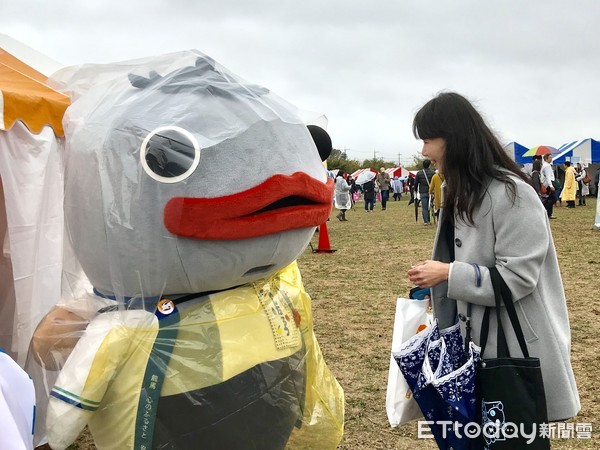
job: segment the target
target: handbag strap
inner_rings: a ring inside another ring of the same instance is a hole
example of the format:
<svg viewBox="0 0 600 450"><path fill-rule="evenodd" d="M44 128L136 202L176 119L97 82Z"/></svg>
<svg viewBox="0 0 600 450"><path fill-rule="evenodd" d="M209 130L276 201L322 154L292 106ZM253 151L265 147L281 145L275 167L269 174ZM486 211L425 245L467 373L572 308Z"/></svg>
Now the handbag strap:
<svg viewBox="0 0 600 450"><path fill-rule="evenodd" d="M490 267L489 271L494 291L497 322L497 357L510 357L500 313L500 309L503 302L507 311L512 326L524 357L529 357L529 353L521 326L515 308L511 292L496 267ZM480 340L481 348L481 354L483 355L486 347L489 330L490 307L486 307L482 323Z"/></svg>
<svg viewBox="0 0 600 450"><path fill-rule="evenodd" d="M429 180L426 172L424 168L423 171L423 172L427 182L429 188L430 185L430 181Z"/></svg>

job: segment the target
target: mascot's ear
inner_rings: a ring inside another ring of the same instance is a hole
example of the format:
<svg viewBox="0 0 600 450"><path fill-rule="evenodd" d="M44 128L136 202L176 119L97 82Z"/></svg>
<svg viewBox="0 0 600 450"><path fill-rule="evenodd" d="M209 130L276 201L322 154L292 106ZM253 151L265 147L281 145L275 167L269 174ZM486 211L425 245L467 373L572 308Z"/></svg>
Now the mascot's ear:
<svg viewBox="0 0 600 450"><path fill-rule="evenodd" d="M328 133L322 128L318 126L314 125L308 125L307 127L310 133L317 148L322 161L324 161L328 158L331 153L332 149L332 142L330 137Z"/></svg>
<svg viewBox="0 0 600 450"><path fill-rule="evenodd" d="M133 87L141 89L145 88L158 80L162 77L155 71L150 71L148 78L130 73L128 76L129 80Z"/></svg>
<svg viewBox="0 0 600 450"><path fill-rule="evenodd" d="M212 58L206 57L198 57L195 63L195 67L202 70L207 70L214 71L215 69L215 62Z"/></svg>

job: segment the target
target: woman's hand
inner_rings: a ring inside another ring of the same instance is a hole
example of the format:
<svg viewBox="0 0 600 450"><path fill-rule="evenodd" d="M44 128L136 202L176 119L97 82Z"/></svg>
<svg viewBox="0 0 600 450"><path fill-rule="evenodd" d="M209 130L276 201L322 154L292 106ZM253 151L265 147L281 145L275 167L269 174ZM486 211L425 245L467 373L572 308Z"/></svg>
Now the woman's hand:
<svg viewBox="0 0 600 450"><path fill-rule="evenodd" d="M431 260L425 260L427 261L420 262L411 267L411 268L408 272L408 276L411 282L417 286L425 288L429 288L448 280L450 264Z"/></svg>

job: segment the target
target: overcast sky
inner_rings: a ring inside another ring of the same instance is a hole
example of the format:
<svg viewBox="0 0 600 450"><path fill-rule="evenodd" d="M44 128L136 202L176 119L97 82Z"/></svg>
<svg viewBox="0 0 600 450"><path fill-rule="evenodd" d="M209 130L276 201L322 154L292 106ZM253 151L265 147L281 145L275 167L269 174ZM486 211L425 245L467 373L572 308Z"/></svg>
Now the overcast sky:
<svg viewBox="0 0 600 450"><path fill-rule="evenodd" d="M347 150L349 157L361 160L375 156L391 161L408 163L421 147L411 134L412 117L419 107L441 90L459 92L473 101L504 143L516 141L528 147L539 145L559 146L566 142L589 137L600 138L600 2L596 0L437 0L214 0L0 0L0 31L66 65L113 62L197 48L248 81L264 85L302 109L320 112L327 116L334 147Z"/></svg>

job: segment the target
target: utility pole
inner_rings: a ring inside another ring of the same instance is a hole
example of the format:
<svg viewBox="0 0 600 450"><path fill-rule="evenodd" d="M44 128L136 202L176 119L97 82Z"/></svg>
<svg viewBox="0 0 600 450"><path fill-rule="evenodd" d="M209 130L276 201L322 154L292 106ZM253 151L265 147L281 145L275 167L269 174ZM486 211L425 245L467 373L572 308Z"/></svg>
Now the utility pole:
<svg viewBox="0 0 600 450"><path fill-rule="evenodd" d="M374 150L373 153L374 154L373 159L376 160L376 156L379 152Z"/></svg>
<svg viewBox="0 0 600 450"><path fill-rule="evenodd" d="M398 153L398 164L399 166L403 165L401 163L401 153Z"/></svg>

